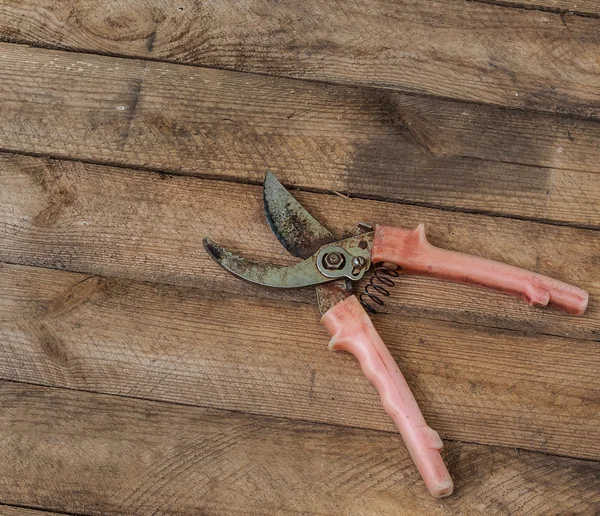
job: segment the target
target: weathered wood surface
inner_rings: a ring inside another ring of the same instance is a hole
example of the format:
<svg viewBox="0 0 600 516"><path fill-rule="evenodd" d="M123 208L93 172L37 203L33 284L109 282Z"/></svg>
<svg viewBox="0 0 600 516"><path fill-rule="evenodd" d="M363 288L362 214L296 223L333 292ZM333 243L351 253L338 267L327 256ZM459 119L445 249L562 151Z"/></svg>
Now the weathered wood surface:
<svg viewBox="0 0 600 516"><path fill-rule="evenodd" d="M576 14L586 16L595 16L600 15L600 3L596 0L474 0L484 3L508 7L534 9L547 10L562 13L566 15Z"/></svg>
<svg viewBox="0 0 600 516"><path fill-rule="evenodd" d="M42 511L20 507L4 505L5 504L0 504L0 513L3 516L62 516L63 513L52 512L45 510Z"/></svg>
<svg viewBox="0 0 600 516"><path fill-rule="evenodd" d="M299 290L283 291L257 287L235 278L212 261L201 246L202 237L208 236L250 258L291 263L291 258L274 237L264 219L261 186L174 176L71 162L3 154L0 161L0 261L25 264L259 296L314 301L313 291ZM590 306L584 317L576 318L548 309L533 308L516 299L482 289L424 278L403 277L385 307L392 313L573 337L598 341L600 328L598 266L600 258L600 241L596 231L470 214L448 212L426 208L313 193L299 192L297 196L305 206L340 237L359 221L411 228L424 221L431 241L436 245L507 262L577 284L591 292Z"/></svg>
<svg viewBox="0 0 600 516"><path fill-rule="evenodd" d="M558 169L600 172L600 123L596 121L464 102L435 99L423 96L396 93L387 95L396 104L398 116L417 139L434 157L471 157L493 161L506 162ZM571 175L572 179L583 185L584 175ZM537 182L543 182L544 172L538 171ZM536 170L532 166L521 170Z"/></svg>
<svg viewBox="0 0 600 516"><path fill-rule="evenodd" d="M101 514L597 514L600 510L599 304L600 219L600 7L591 0L502 0L489 2L388 0L348 3L194 0L121 2L0 0L0 143L0 193L0 315L0 379L0 456L0 514ZM446 454L457 494L443 502L429 499L399 437L351 355L329 353L311 290L271 291L234 279L210 260L199 244L205 234L249 257L291 263L263 220L260 183L268 167L288 184L311 192L295 192L302 203L340 236L358 220L409 227L425 221L433 244L506 261L578 284L591 292L589 313L579 320L475 288L419 278L402 278L385 307L393 316L376 316L375 324L410 382L428 420L447 441ZM69 51L29 48L24 43Z"/></svg>
<svg viewBox="0 0 600 516"><path fill-rule="evenodd" d="M327 338L315 306L180 287L155 285L5 264L0 269L0 288L3 293L0 326L0 377L17 381L160 400L343 425L394 431L393 425L380 406L378 396L350 355L327 351ZM591 342L538 335L529 335L423 319L380 317L375 324L405 374L429 422L444 437L470 442L498 444L600 460L598 432L600 425L600 392L596 381L600 364L600 350Z"/></svg>
<svg viewBox="0 0 600 516"><path fill-rule="evenodd" d="M455 496L439 501L423 495L421 482L397 436L393 434L297 422L181 406L8 383L0 384L0 436L7 449L0 465L0 497L9 502L95 515L298 514L364 515L381 514L464 514L464 507L470 507L470 514L529 514L533 515L592 514L599 508L600 494L596 488L600 470L599 463L491 447L447 442L445 454L457 488Z"/></svg>
<svg viewBox="0 0 600 516"><path fill-rule="evenodd" d="M600 116L600 20L458 0L376 0L330 4L312 0L300 3L253 0L234 2L187 0L160 3L148 0L112 3L108 9L104 3L88 0L61 2L54 0L3 0L0 9L0 35L6 39L90 51L165 59L206 66L325 81L384 87L472 101L596 117Z"/></svg>
<svg viewBox="0 0 600 516"><path fill-rule="evenodd" d="M186 174L218 176L260 182L267 167L293 185L435 206L600 227L599 122L503 110L397 94L181 66L34 49L18 45L0 44L3 72L0 78L0 99L3 103L3 115L0 119L0 148L17 151L129 165ZM519 160L527 165L507 163Z"/></svg>

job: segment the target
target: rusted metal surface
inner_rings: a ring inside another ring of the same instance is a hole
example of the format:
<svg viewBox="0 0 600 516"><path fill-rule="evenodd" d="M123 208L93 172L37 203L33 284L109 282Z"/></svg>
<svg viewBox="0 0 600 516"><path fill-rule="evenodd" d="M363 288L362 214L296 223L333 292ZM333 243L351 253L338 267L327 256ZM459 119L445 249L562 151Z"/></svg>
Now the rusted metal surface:
<svg viewBox="0 0 600 516"><path fill-rule="evenodd" d="M283 186L271 172L266 172L263 190L263 200L266 219L272 231L286 250L295 257L306 258L312 256L321 246L334 242L338 239L305 209Z"/></svg>
<svg viewBox="0 0 600 516"><path fill-rule="evenodd" d="M245 259L236 255L206 237L203 244L208 253L225 269L237 276L251 282L271 287L284 288L295 288L309 286L331 281L331 279L321 274L316 265L317 256L315 255L293 266L285 266Z"/></svg>
<svg viewBox="0 0 600 516"><path fill-rule="evenodd" d="M224 268L242 279L267 286L283 288L294 288L315 285L320 312L324 313L330 308L352 294L352 282L342 275L358 280L370 266L370 253L373 237L372 233L365 233L336 242L336 236L305 210L301 205L281 184L272 173L266 172L263 193L263 200L266 218L271 229L285 249L292 255L306 259L294 266L283 266L241 258L206 237L203 244L208 253ZM334 262L330 253L339 255L339 268Z"/></svg>
<svg viewBox="0 0 600 516"><path fill-rule="evenodd" d="M370 249L373 235L370 233L349 238L330 245L326 244L310 257L292 266L286 266L250 260L238 256L208 238L203 239L204 246L208 253L223 267L230 272L248 281L271 287L284 288L296 288L316 285L344 277L353 280L360 280L370 265ZM336 256L338 265L334 265L328 260L332 255ZM358 245L364 242L368 242L367 248L363 250ZM360 267L354 264L360 260Z"/></svg>
<svg viewBox="0 0 600 516"><path fill-rule="evenodd" d="M283 186L272 173L266 172L263 190L263 199L266 218L271 229L285 249L293 255L299 257L308 257L312 255L322 246L335 241L336 237L307 211ZM324 314L328 309L352 294L352 282L347 279L337 279L315 287L320 313Z"/></svg>
<svg viewBox="0 0 600 516"><path fill-rule="evenodd" d="M371 262L371 251L373 239L373 232L358 235L321 247L316 254L316 264L321 273L330 278L345 277L354 281L361 279L370 266ZM335 258L334 263L331 262L331 255Z"/></svg>
<svg viewBox="0 0 600 516"><path fill-rule="evenodd" d="M316 291L319 310L322 315L333 306L349 297L353 292L352 282L346 278L341 280L337 280L315 287Z"/></svg>

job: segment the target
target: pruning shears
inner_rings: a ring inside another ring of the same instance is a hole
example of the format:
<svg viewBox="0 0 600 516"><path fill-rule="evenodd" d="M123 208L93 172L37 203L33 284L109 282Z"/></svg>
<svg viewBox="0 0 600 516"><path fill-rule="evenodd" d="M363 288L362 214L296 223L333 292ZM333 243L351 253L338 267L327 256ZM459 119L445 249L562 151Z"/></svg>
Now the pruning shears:
<svg viewBox="0 0 600 516"><path fill-rule="evenodd" d="M204 248L224 268L243 279L266 286L284 288L315 287L323 324L331 336L329 350L347 350L357 358L365 375L378 391L384 408L395 423L428 490L435 497L449 496L453 490L453 483L440 453L442 442L437 432L428 426L404 377L373 325L367 312L375 313L382 296L387 296L395 278L402 274L419 274L464 283L480 285L522 298L533 305L550 306L573 315L582 315L587 307L588 293L578 287L514 266L433 246L427 241L423 224L411 229L361 225L358 234L340 240L302 207L298 201L285 189L272 173L267 172L263 189L264 208L268 224L280 242L289 253L304 260L294 265L286 266L248 260L238 256L207 238L203 240ZM361 279L374 263L376 273L358 299L352 292L352 282Z"/></svg>

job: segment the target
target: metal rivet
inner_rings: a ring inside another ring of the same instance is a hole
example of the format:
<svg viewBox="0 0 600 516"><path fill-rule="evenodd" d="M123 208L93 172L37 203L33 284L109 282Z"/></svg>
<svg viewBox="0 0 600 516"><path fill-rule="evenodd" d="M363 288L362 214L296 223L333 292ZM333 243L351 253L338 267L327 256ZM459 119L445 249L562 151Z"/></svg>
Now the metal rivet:
<svg viewBox="0 0 600 516"><path fill-rule="evenodd" d="M357 256L352 259L352 263L353 267L358 268L362 268L365 264L365 260L364 258L360 256Z"/></svg>

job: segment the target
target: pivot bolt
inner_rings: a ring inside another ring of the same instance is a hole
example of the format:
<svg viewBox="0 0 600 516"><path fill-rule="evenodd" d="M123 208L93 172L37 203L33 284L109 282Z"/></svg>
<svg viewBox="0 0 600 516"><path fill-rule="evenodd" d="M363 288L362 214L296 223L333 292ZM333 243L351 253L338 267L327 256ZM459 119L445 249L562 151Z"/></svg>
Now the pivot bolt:
<svg viewBox="0 0 600 516"><path fill-rule="evenodd" d="M343 265L343 257L340 253L336 252L332 252L326 254L323 259L324 266L328 269L333 270L341 269Z"/></svg>

